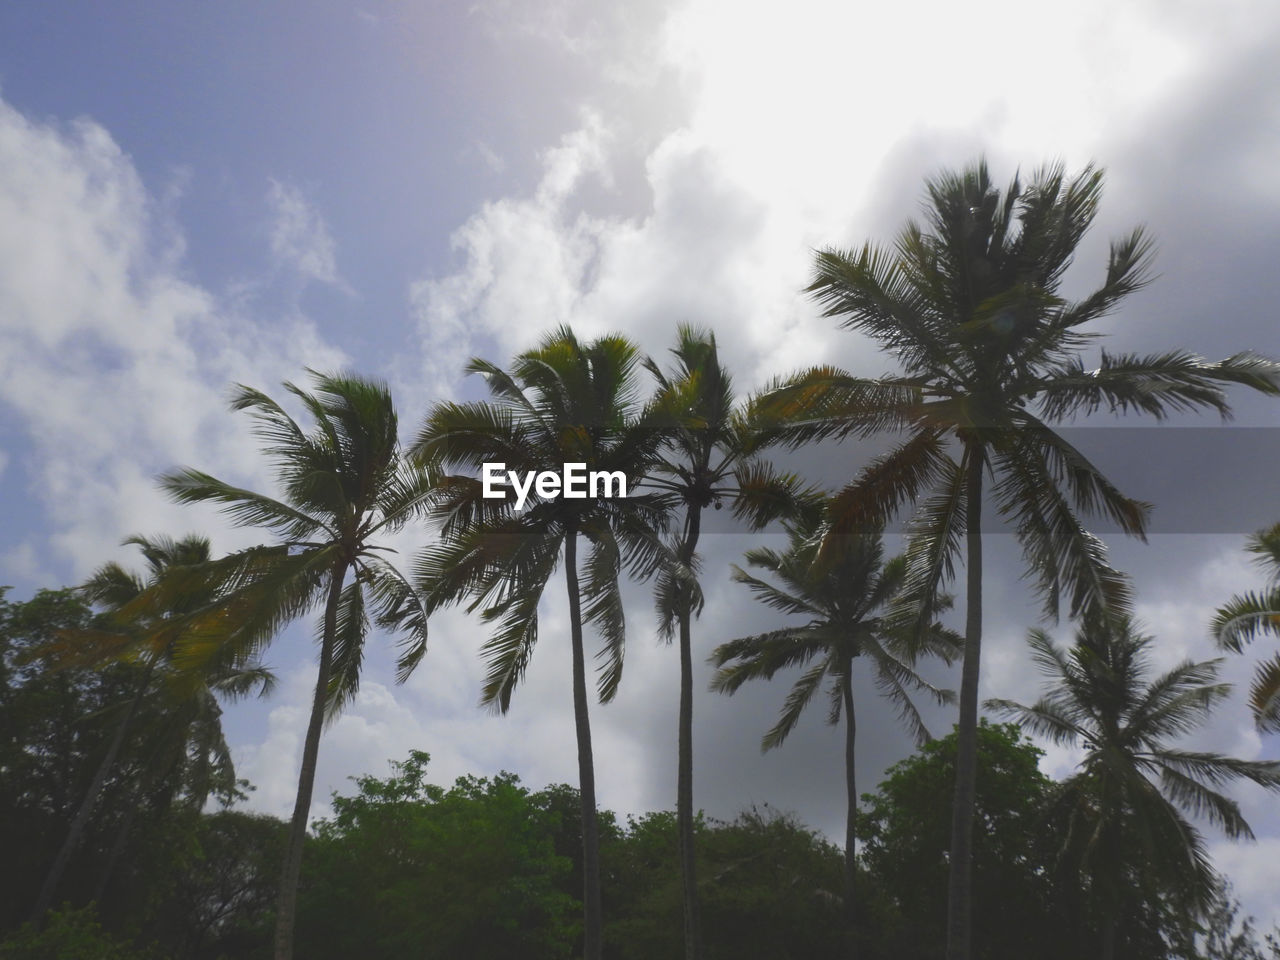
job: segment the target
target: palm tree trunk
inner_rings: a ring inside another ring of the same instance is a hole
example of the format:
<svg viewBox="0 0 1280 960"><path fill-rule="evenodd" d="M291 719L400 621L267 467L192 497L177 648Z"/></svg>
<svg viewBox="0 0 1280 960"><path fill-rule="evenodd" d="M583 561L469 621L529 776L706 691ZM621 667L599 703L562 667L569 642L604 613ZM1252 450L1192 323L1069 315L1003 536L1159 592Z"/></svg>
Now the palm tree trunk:
<svg viewBox="0 0 1280 960"><path fill-rule="evenodd" d="M1104 922L1101 947L1100 960L1115 960L1117 923L1113 917L1109 917Z"/></svg>
<svg viewBox="0 0 1280 960"><path fill-rule="evenodd" d="M565 564L570 617L573 678L573 697L578 754L583 853L584 960L601 960L603 947L603 926L594 767L589 718L584 649L579 589L576 561L576 530L570 528L565 537Z"/></svg>
<svg viewBox="0 0 1280 960"><path fill-rule="evenodd" d="M311 714L305 738L297 793L282 876L278 894L274 952L274 960L292 960L298 888L302 855L312 797L320 738L323 726L328 686L336 634L338 610L347 564L343 561L338 563L333 571L325 609L319 666Z"/></svg>
<svg viewBox="0 0 1280 960"><path fill-rule="evenodd" d="M702 943L696 873L693 807L692 715L693 691L691 640L692 596L687 587L681 587L679 595L680 696L678 726L678 767L677 800L678 846L682 878L685 960L702 960ZM687 516L686 533L681 549L681 562L690 570L700 534L700 506L690 505Z"/></svg>
<svg viewBox="0 0 1280 960"><path fill-rule="evenodd" d="M858 797L856 787L855 750L856 726L852 685L852 656L846 658L843 696L846 726L845 765L847 801L846 834L844 857L844 899L846 934L846 957L850 960L857 960L858 949L856 881L856 837L855 828Z"/></svg>
<svg viewBox="0 0 1280 960"><path fill-rule="evenodd" d="M135 804L130 806L117 830L116 836L106 864L101 873L91 900L101 905L117 865L127 845L133 822L139 807Z"/></svg>
<svg viewBox="0 0 1280 960"><path fill-rule="evenodd" d="M45 878L32 915L32 920L37 928L41 926L72 856L80 844L83 834L108 775L115 763L132 720L147 690L156 662L153 658L148 662L136 692L125 714L115 731L107 751L99 765L73 820L66 837Z"/></svg>
<svg viewBox="0 0 1280 960"><path fill-rule="evenodd" d="M969 960L971 945L972 848L973 819L976 794L976 757L981 634L982 630L982 558L981 519L983 454L978 443L971 441L966 447L967 584L965 646L961 682L950 861L946 960Z"/></svg>

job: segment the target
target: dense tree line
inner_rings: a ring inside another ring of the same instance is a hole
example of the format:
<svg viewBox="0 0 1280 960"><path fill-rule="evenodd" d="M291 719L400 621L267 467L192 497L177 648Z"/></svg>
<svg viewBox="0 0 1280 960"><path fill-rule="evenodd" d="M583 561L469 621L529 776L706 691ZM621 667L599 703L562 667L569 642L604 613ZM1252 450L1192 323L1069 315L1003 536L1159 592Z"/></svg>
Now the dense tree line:
<svg viewBox="0 0 1280 960"><path fill-rule="evenodd" d="M581 944L581 819L578 792L567 784L530 791L512 774L461 778L448 788L429 783L427 754L414 752L385 777L363 776L308 836L298 910L298 955L314 958L566 958ZM7 815L0 823L10 860L4 960L36 957L202 960L266 958L272 954L276 888L290 830L283 820L225 810L207 813L186 805L148 817L134 831L123 867L96 909L72 890L41 931L14 929L35 892L20 879L37 874L49 852L33 847L26 819ZM1060 858L1066 824L1048 814L1061 787L1038 771L1039 752L1016 725L979 727L978 836L975 851L976 928L985 958L1083 957L1104 918L1076 896L1080 889ZM768 808L746 810L731 822L695 819L705 947L712 958L842 958L843 850L783 813ZM945 915L949 810L939 802L954 777L956 734L931 742L889 770L858 816L861 951L875 958L938 958ZM598 812L606 954L625 960L679 956L684 948L676 815L661 811L621 821L608 811ZM1216 879L1206 919L1220 924L1212 934L1159 895L1127 902L1123 919L1127 957L1256 960L1277 956L1251 928L1234 917L1230 898ZM4 604L8 629L74 611L66 595L43 594L25 604ZM70 738L83 719L52 696L40 708L46 727L27 727L26 737ZM71 875L92 877L110 854L93 830ZM6 813L23 814L36 798L5 796ZM30 678L18 688L34 698L50 693ZM89 750L71 765L84 776L94 764ZM37 711L29 700L20 710L30 719Z"/></svg>
<svg viewBox="0 0 1280 960"><path fill-rule="evenodd" d="M1229 415L1229 385L1280 395L1280 363L1248 352L1213 362L1164 346L1148 355L1102 353L1096 370L1082 363L1092 324L1149 281L1151 243L1139 229L1112 244L1100 287L1075 300L1059 288L1100 202L1101 173L1048 167L998 189L982 163L929 181L924 222L909 222L891 245L819 252L809 292L841 326L871 336L900 368L875 380L823 366L782 376L756 395L737 397L712 332L681 327L669 369L618 334L583 342L567 327L550 332L506 367L477 357L467 369L485 379L489 400L435 405L407 450L388 387L356 375L313 373L310 388L285 384L304 421L258 388L237 386L232 408L248 413L278 478L275 493L245 490L189 466L161 478L174 500L219 505L233 522L263 530L263 544L215 559L206 541L133 538L149 564L145 577L108 564L81 589L5 606L5 800L20 861L41 878L34 897L15 879L7 926L32 916L25 938L101 936L79 905L96 902L112 936L184 956L254 956L269 925L272 955L686 956L994 957L1020 955L1195 956L1196 924L1231 910L1192 817L1244 838L1251 832L1223 786L1239 778L1280 790L1280 766L1181 750L1176 743L1227 692L1208 662L1149 677L1128 583L1087 523L1102 518L1141 538L1149 507L1124 495L1054 428L1065 419L1104 411L1157 417L1199 409ZM560 573L568 600L571 695L578 752L579 785L531 794L506 775L435 788L424 781L425 755L412 755L389 781L366 778L310 836L307 822L323 725L358 694L364 645L373 625L398 638L402 681L425 656L431 614L465 603L492 631L478 651L488 667L482 701L505 712L538 644L538 605ZM787 551L752 550L747 560L773 579L736 571L759 600L790 615L795 625L726 643L714 652L718 690L803 667L764 746L778 746L817 691L828 684L833 722L844 721L849 825L839 852L789 820L747 815L728 825L699 822L693 802L694 624L702 609L702 512L723 507L752 529L781 521L791 536ZM596 805L587 634L597 635L595 698L607 703L621 684L625 636L622 581L651 584L660 628L680 655L676 810L619 825ZM1033 748L979 722L982 621L982 513L989 506L1017 537L1048 620L1065 613L1079 628L1069 649L1036 632L1030 648L1054 684L1037 704L992 703L1039 735L1085 747L1080 773L1057 785L1036 773ZM286 623L315 612L320 656L290 825L204 810L239 794L219 726L220 702L271 682L257 658ZM857 809L853 675L868 668L923 747ZM885 433L896 443L832 493L771 465L771 450ZM495 462L523 477L569 465L629 479L625 497L542 489L490 497L482 474ZM921 681L914 665L924 656L961 660L958 725L945 750L930 742L911 695L952 696ZM1221 644L1236 648L1278 622L1270 592L1231 599L1212 628ZM410 522L432 523L437 537L408 570L393 564L382 539ZM1267 662L1252 693L1262 728L1276 725L1276 662ZM207 864L237 831L261 833L252 862ZM880 532L898 518L911 518L903 556L885 558ZM963 637L942 625L963 563ZM929 807L902 826L913 783L930 776ZM1029 922L992 916L994 903L1020 904ZM911 849L926 824L947 824L927 849ZM1250 544L1274 562L1274 530Z"/></svg>

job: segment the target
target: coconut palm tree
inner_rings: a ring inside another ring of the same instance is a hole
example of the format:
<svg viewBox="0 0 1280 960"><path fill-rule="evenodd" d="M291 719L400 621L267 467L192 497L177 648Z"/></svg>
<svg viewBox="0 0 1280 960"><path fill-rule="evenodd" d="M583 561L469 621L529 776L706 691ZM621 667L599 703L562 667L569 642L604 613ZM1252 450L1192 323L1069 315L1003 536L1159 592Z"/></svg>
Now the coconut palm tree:
<svg viewBox="0 0 1280 960"><path fill-rule="evenodd" d="M908 691L923 691L940 703L954 701L953 693L936 689L916 673L912 665L919 654L934 654L949 662L960 652L960 637L934 622L919 644L913 632L893 623L890 606L904 586L907 570L905 557L885 561L879 535L852 535L830 544L821 558L824 529L812 520L789 528L789 544L785 553L762 547L746 553L748 563L773 575L780 586L733 567L733 580L747 585L759 601L786 613L809 618L806 623L733 640L718 646L710 659L719 669L711 688L731 695L751 678L771 679L779 670L808 666L789 693L779 720L763 737L762 750L779 746L793 730L803 711L826 682L830 688L829 724L844 720L847 808L845 854L845 911L848 957L857 956L856 858L855 821L858 798L855 773L856 720L853 681L856 661L866 662L881 693L892 702L918 743L928 742L929 735Z"/></svg>
<svg viewBox="0 0 1280 960"><path fill-rule="evenodd" d="M409 582L384 555L388 548L377 542L425 511L435 481L431 472L400 457L397 415L387 386L371 379L311 372L314 388L310 393L290 383L283 384L315 421L309 433L277 402L256 389L238 385L231 408L249 412L283 489L281 499L234 486L195 469L182 469L162 477L163 488L179 503L218 503L237 525L265 527L277 536L275 544L247 549L209 566L203 574L221 584L229 597L208 611L207 620L231 623L229 639L207 628L191 646L191 656L213 656L222 647L256 651L286 623L308 611L323 597L323 613L319 629L319 662L277 908L274 954L277 960L291 960L300 867L323 724L356 695L370 614L380 627L404 632L397 679L404 680L426 652L426 611Z"/></svg>
<svg viewBox="0 0 1280 960"><path fill-rule="evenodd" d="M1072 178L1058 165L1042 168L1024 185L1017 177L1002 194L981 161L959 173L944 173L928 182L925 225L909 222L891 248L829 249L819 252L809 293L848 329L868 334L898 359L901 374L868 380L831 368L815 368L780 383L756 404L757 415L791 442L898 431L908 435L836 496L831 527L835 535L876 528L909 504L917 505L908 548L907 588L918 597L917 625L930 623L940 585L951 577L963 543L967 581L966 616L949 884L947 960L969 960L972 841L982 629L982 508L989 493L1000 516L1012 524L1050 617L1064 602L1071 616L1095 616L1105 609L1124 609L1129 599L1125 580L1108 565L1103 544L1086 529L1081 516L1104 517L1128 535L1144 536L1148 506L1124 496L1054 426L1066 419L1104 409L1116 414L1135 412L1156 417L1205 408L1230 415L1223 383L1244 384L1269 394L1280 394L1280 364L1247 351L1215 363L1178 350L1144 355L1101 353L1098 368L1086 369L1079 351L1097 335L1083 330L1148 282L1152 244L1140 228L1112 244L1102 285L1076 301L1061 296L1061 281L1097 212L1103 173L1090 166Z"/></svg>
<svg viewBox="0 0 1280 960"><path fill-rule="evenodd" d="M1211 627L1214 638L1224 648L1240 652L1245 644L1260 634L1280 637L1280 523L1251 535L1246 548L1268 572L1268 584L1263 592L1247 592L1233 597L1217 611ZM1280 653L1259 665L1250 692L1250 708L1259 731L1280 732Z"/></svg>
<svg viewBox="0 0 1280 960"><path fill-rule="evenodd" d="M651 409L651 423L663 436L662 454L651 470L644 486L664 492L683 513L683 526L670 551L675 563L661 570L656 584L660 635L669 642L678 633L680 684L678 724L677 829L683 893L685 955L688 960L702 957L694 843L692 735L693 690L692 620L701 610L702 598L697 577L699 543L703 509L729 504L735 516L757 527L814 499L794 476L779 474L755 455L757 437L735 397L731 377L721 365L714 334L681 324L673 353L676 367L667 375L652 358L644 362L659 387Z"/></svg>
<svg viewBox="0 0 1280 960"><path fill-rule="evenodd" d="M1187 816L1206 818L1233 838L1254 836L1237 803L1215 788L1243 779L1280 791L1280 763L1245 761L1212 753L1178 750L1169 743L1202 723L1216 704L1230 695L1230 684L1215 682L1220 661L1184 662L1152 679L1148 654L1153 638L1139 635L1126 617L1095 622L1077 632L1073 648L1063 651L1042 630L1031 631L1029 641L1037 664L1050 683L1044 696L1030 707L1006 700L989 701L988 706L1015 718L1029 730L1060 745L1083 746L1085 753L1078 772L1061 785L1055 807L1067 821L1065 860L1084 880L1102 927L1101 959L1113 960L1119 947L1125 910L1137 895L1152 904L1171 896L1177 910L1198 916L1211 904L1218 882L1209 861L1202 835Z"/></svg>
<svg viewBox="0 0 1280 960"><path fill-rule="evenodd" d="M481 648L488 667L481 701L504 713L530 661L538 635L538 605L563 556L569 611L573 701L578 758L583 850L584 957L600 960L603 940L594 768L589 717L583 627L594 623L602 638L597 693L602 703L614 697L622 675L625 632L619 577L624 565L640 576L650 575L664 555L659 534L665 521L665 504L654 494L638 494L634 485L650 469L661 434L640 421L637 395L638 349L623 337L607 336L582 344L567 326L545 336L538 346L517 356L510 373L485 360L472 359L467 371L484 376L493 401L440 404L431 412L414 446L415 456L470 473L442 477L436 514L442 521L442 540L419 560L418 577L430 609L467 599L496 630ZM519 510L509 484L498 498L484 496L484 481L475 477L491 463L522 475L562 474L567 463L582 464L588 473L623 473L624 489L590 488L580 498L539 496ZM584 561L579 560L579 538L590 546Z"/></svg>
<svg viewBox="0 0 1280 960"><path fill-rule="evenodd" d="M143 774L162 780L180 766L189 766L194 778L173 778L175 783L189 780L195 804L201 807L213 789L233 790L235 782L229 754L221 732L216 694L236 698L257 688L265 695L275 680L261 665L229 655L192 667L181 654L188 631L181 626L184 615L213 601L216 587L206 583L197 591L178 594L171 586L188 571L210 562L210 544L206 538L190 535L183 538L132 536L123 543L140 547L148 566L146 579L111 561L96 571L80 589L88 601L106 610L99 628L65 632L42 650L42 657L56 669L70 666L99 667L121 660L141 665L133 696L119 706L115 728L38 895L33 915L39 923L51 904L70 860L78 847L105 786L115 772L121 752L142 704L150 698L159 701L160 713L151 726L160 737L150 750L151 760ZM163 590L169 598L158 610L141 600ZM127 836L128 815L119 836Z"/></svg>

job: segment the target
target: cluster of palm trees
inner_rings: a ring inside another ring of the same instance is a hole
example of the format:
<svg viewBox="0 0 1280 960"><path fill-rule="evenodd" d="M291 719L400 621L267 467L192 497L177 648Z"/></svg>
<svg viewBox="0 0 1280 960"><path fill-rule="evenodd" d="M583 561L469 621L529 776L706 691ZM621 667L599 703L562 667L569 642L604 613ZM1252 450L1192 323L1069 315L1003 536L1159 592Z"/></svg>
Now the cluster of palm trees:
<svg viewBox="0 0 1280 960"><path fill-rule="evenodd" d="M218 503L236 523L270 530L273 542L161 576L121 609L133 617L166 615L188 659L248 666L286 622L320 607L318 669L277 913L276 957L291 958L298 880L322 725L356 695L370 620L401 637L400 680L426 653L427 619L444 606L462 602L492 628L480 651L487 667L481 701L504 712L534 653L540 600L554 573L563 568L569 611L572 688L582 805L584 957L601 957L602 923L585 629L598 633L596 696L604 703L618 691L624 663L623 574L653 584L661 635L677 642L680 658L677 807L687 958L702 956L693 831L693 624L703 605L699 543L705 509L725 506L753 528L781 520L790 534L787 551L752 550L747 562L777 577L781 587L737 569L734 576L766 604L808 622L722 644L713 654L720 691L795 666L806 666L765 746L780 744L817 690L830 681L832 722L844 717L850 825L846 848L850 956L855 955L853 670L860 657L917 737L927 737L909 692L948 699L914 672L919 656L962 657L949 895L947 960L970 957L971 851L982 634L982 516L987 505L1015 531L1049 616L1065 613L1091 627L1068 655L1040 636L1035 650L1075 690L1109 681L1131 698L1143 647L1125 626L1130 589L1085 521L1100 516L1141 538L1149 508L1119 492L1053 425L1100 409L1156 416L1202 408L1228 415L1228 383L1280 395L1280 364L1248 352L1214 363L1177 351L1142 356L1102 352L1097 368L1087 370L1080 353L1095 335L1083 330L1148 281L1151 243L1139 229L1112 245L1101 286L1077 300L1064 297L1060 283L1097 210L1103 176L1091 167L1074 177L1053 166L999 190L982 163L929 181L925 223L909 223L891 246L819 252L810 293L845 328L867 334L898 362L900 372L873 380L824 366L785 376L746 400L737 397L712 333L681 327L668 371L619 335L582 343L567 327L548 334L507 369L477 358L467 369L485 379L490 400L436 405L407 451L400 448L397 415L386 386L355 376L314 374L312 391L285 385L313 422L307 430L264 393L240 386L232 407L250 412L280 481L278 498L242 489L190 468L163 477L164 488L179 501ZM1111 732L1113 716L1051 698L1029 709L1002 704L1051 737L1084 740L1100 759L1080 776L1123 799L1104 831L1127 831L1155 801L1138 782L1153 772L1174 803L1241 833L1239 815L1205 787L1237 775L1280 786L1272 768L1173 752L1158 742L1217 697L1201 664L1152 686L1144 706L1126 700L1113 706L1132 728L1129 774L1115 764L1091 723ZM767 449L885 433L902 439L830 497L768 463ZM479 472L494 461L518 471L559 471L569 462L630 477L628 496L536 499L518 511L513 498L485 498ZM415 519L432 522L439 534L407 573L394 566L382 538ZM964 637L939 624L960 562L966 575ZM910 516L905 553L886 562L880 533L898 515Z"/></svg>

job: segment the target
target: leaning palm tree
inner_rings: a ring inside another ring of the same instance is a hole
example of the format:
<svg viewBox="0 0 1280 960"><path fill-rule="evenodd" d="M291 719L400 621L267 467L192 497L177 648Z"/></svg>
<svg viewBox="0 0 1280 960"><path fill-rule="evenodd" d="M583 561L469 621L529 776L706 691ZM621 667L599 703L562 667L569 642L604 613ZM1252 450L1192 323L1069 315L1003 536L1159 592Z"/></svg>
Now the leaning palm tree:
<svg viewBox="0 0 1280 960"><path fill-rule="evenodd" d="M659 386L650 411L652 426L664 437L660 455L644 485L662 492L684 511L683 525L670 552L673 562L659 573L656 587L661 637L669 641L677 632L680 662L680 689L678 723L677 828L682 880L685 956L689 960L702 957L694 843L692 734L693 692L692 621L703 605L696 571L703 510L714 505L717 510L727 501L736 517L756 527L813 499L794 476L779 474L754 454L759 440L735 398L731 377L721 365L714 334L684 325L679 326L674 370L668 375L651 358L644 363Z"/></svg>
<svg viewBox="0 0 1280 960"><path fill-rule="evenodd" d="M213 789L233 789L234 776L222 734L215 694L237 698L257 688L265 695L275 680L262 666L231 655L193 666L183 659L183 646L191 632L184 616L214 600L217 588L207 583L194 591L173 591L173 585L210 561L210 544L206 538L192 535L183 538L132 536L123 543L140 547L148 567L144 578L111 561L98 569L80 589L87 600L106 611L96 628L64 632L41 652L44 659L55 668L71 666L103 666L117 661L141 665L133 695L117 707L114 730L42 886L32 915L39 923L50 906L108 780L115 774L122 750L144 702L157 701L160 713L153 726L160 742L150 747L151 761L140 774L155 780L168 779L175 783L184 778L167 777L179 763L195 767L193 801L200 807ZM162 591L169 598L160 606L142 601ZM127 836L127 826L119 831L121 837Z"/></svg>
<svg viewBox="0 0 1280 960"><path fill-rule="evenodd" d="M1051 618L1065 601L1071 617L1124 609L1129 599L1125 580L1108 565L1103 544L1086 530L1080 516L1104 517L1128 535L1144 536L1148 506L1124 496L1054 427L1063 420L1100 410L1156 416L1205 408L1230 416L1223 383L1244 384L1269 394L1280 394L1280 364L1247 351L1215 363L1178 350L1144 355L1101 353L1099 367L1086 370L1079 351L1096 335L1082 330L1147 283L1152 244L1140 228L1112 245L1103 284L1077 301L1061 296L1060 284L1097 212L1103 174L1090 166L1073 178L1057 165L1040 169L1025 187L1017 177L1002 194L981 162L959 173L945 173L929 182L925 225L909 222L891 248L829 249L819 252L810 293L846 328L868 334L897 358L901 374L866 380L829 367L810 370L782 382L757 404L757 414L792 442L899 431L908 437L865 469L835 500L832 529L835 535L877 528L909 504L917 504L908 549L908 589L918 597L917 626L930 622L938 594L964 547L967 589L949 886L947 960L969 959L972 841L982 629L982 506L989 492L1001 517L1012 523Z"/></svg>
<svg viewBox="0 0 1280 960"><path fill-rule="evenodd" d="M762 749L777 747L784 741L823 684L829 682L831 725L844 719L847 808L844 866L847 957L857 957L857 921L855 821L858 798L855 773L856 718L853 686L855 662L866 662L881 693L889 699L918 743L928 742L929 735L908 690L923 691L940 703L954 701L954 694L929 685L912 667L917 656L930 653L950 662L960 652L960 637L936 623L930 624L921 641L892 617L892 606L907 578L906 558L896 557L885 563L879 535L852 535L828 545L822 557L824 529L812 521L790 527L788 549L783 553L760 547L745 554L749 564L773 575L780 585L758 578L734 566L733 580L746 584L761 602L786 613L809 618L806 623L733 640L717 647L710 658L719 669L711 688L731 695L751 678L771 679L779 670L808 666L788 695L779 721L763 736Z"/></svg>
<svg viewBox="0 0 1280 960"><path fill-rule="evenodd" d="M1052 685L1033 706L998 699L987 704L1057 744L1085 747L1079 771L1061 785L1055 807L1067 820L1065 862L1084 878L1103 933L1098 956L1114 960L1125 910L1137 895L1154 904L1166 898L1187 915L1199 915L1210 903L1217 884L1200 831L1185 816L1204 817L1234 838L1254 836L1237 803L1215 789L1239 779L1280 791L1280 763L1245 761L1212 753L1181 751L1169 743L1202 723L1215 705L1230 694L1230 684L1215 682L1220 661L1183 662L1151 680L1148 652L1153 639L1137 634L1127 617L1104 619L1078 631L1072 649L1062 650L1041 630L1032 631L1029 638L1035 660Z"/></svg>
<svg viewBox="0 0 1280 960"><path fill-rule="evenodd" d="M487 361L473 358L467 370L484 376L493 401L439 404L429 416L413 450L418 457L470 473L442 477L436 514L442 521L442 540L419 559L418 577L430 609L471 598L470 608L498 627L481 649L488 666L481 701L505 713L530 660L538 635L538 605L563 556L569 611L573 701L578 758L583 850L584 957L600 960L603 941L594 767L589 717L583 627L594 623L603 641L597 690L602 703L614 697L623 669L624 624L619 575L625 565L641 577L652 573L663 554L659 533L664 521L664 503L653 494L637 494L635 485L651 466L661 434L640 421L636 400L637 348L623 337L607 336L581 344L570 329L562 327L516 358L510 373ZM592 484L576 497L556 497L542 491L519 509L510 484L486 498L484 481L473 475L498 465L521 476L566 473L566 464L581 464L586 474L622 474L621 483ZM579 562L579 537L591 545L585 561Z"/></svg>
<svg viewBox="0 0 1280 960"><path fill-rule="evenodd" d="M1233 597L1217 611L1211 627L1214 638L1220 646L1238 652L1259 634L1280 637L1280 523L1250 536L1246 548L1268 572L1268 586L1261 592L1250 591ZM1250 692L1250 708L1259 731L1280 732L1280 653L1259 665Z"/></svg>
<svg viewBox="0 0 1280 960"><path fill-rule="evenodd" d="M307 612L323 597L323 613L319 627L319 663L277 907L274 954L277 960L291 960L299 875L322 729L357 693L370 608L379 627L404 631L397 680L404 680L426 651L426 614L413 588L388 559L378 541L425 511L433 489L433 474L400 457L395 409L387 386L364 378L312 372L313 393L286 382L285 387L313 417L315 427L308 433L277 402L258 390L239 385L232 401L233 409L250 411L283 489L282 500L234 486L194 469L182 469L162 477L162 485L179 503L218 503L237 525L265 527L277 536L275 544L248 549L209 566L206 575L223 584L230 599L219 603L206 619L233 623L230 639L210 631L191 649L191 656L211 656L224 647L254 650L266 642L287 622Z"/></svg>

